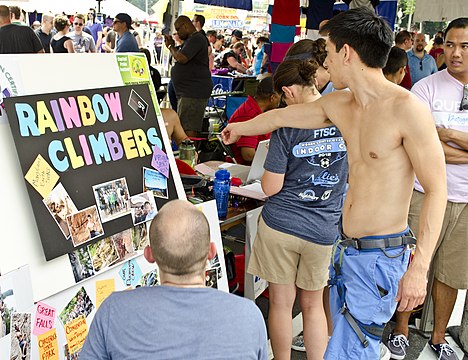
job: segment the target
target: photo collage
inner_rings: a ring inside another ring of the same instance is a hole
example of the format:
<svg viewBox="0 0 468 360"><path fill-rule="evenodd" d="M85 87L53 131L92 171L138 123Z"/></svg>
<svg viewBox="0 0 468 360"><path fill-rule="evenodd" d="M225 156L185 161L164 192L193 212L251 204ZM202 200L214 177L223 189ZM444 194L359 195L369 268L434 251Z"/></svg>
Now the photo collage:
<svg viewBox="0 0 468 360"><path fill-rule="evenodd" d="M51 217L66 239L72 242L74 247L81 247L68 254L75 280L79 282L92 276L101 271L138 255L149 242L148 237L148 230L149 222L156 216L158 209L155 201L155 197L167 199L167 178L155 169L143 168L143 193L131 195L124 177L92 186L92 192L96 203L86 208L79 210L62 183L57 184L43 201ZM116 220L124 216L130 216L134 226L126 230L106 237L103 224ZM100 240L86 245L85 244L94 240Z"/></svg>

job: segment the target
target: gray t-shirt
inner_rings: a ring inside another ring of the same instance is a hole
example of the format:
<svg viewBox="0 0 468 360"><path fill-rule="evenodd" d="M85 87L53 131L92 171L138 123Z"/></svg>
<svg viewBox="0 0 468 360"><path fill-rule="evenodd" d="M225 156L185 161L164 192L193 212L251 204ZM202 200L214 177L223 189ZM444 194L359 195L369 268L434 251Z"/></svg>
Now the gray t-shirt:
<svg viewBox="0 0 468 360"><path fill-rule="evenodd" d="M94 40L92 36L84 32L82 32L79 36L76 32L72 32L67 35L72 39L74 46L75 52L78 53L91 52L89 51L95 52L96 50L95 44Z"/></svg>
<svg viewBox="0 0 468 360"><path fill-rule="evenodd" d="M278 231L298 237L305 240L320 244L327 245L333 244L339 234L338 227L346 184L348 171L346 147L340 132L335 126L325 128L309 130L286 128L282 128L272 133L267 158L264 165L265 170L279 174L285 174L284 185L280 192L270 197L263 208L262 215L265 222L268 226Z"/></svg>
<svg viewBox="0 0 468 360"><path fill-rule="evenodd" d="M208 99L211 95L213 85L209 68L209 61L206 37L200 32L195 32L184 42L180 52L184 54L188 59L187 64L181 64L176 62L171 71L171 78L178 98L182 97L193 98Z"/></svg>
<svg viewBox="0 0 468 360"><path fill-rule="evenodd" d="M179 288L167 286L158 286L154 287L144 287L129 291L115 292L104 301L91 324L89 333L80 355L80 360L95 359L163 359L167 360L174 359L268 359L268 354L266 328L262 314L255 303L246 299L211 288Z"/></svg>

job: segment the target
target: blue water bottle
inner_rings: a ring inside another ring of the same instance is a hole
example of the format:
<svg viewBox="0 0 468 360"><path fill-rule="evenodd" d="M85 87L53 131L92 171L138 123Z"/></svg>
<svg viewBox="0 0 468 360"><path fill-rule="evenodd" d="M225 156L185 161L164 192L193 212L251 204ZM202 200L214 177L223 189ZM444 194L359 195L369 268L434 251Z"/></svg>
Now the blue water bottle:
<svg viewBox="0 0 468 360"><path fill-rule="evenodd" d="M230 186L230 173L224 169L216 171L215 175L213 191L216 202L218 215L219 219L225 219L227 215L228 205Z"/></svg>

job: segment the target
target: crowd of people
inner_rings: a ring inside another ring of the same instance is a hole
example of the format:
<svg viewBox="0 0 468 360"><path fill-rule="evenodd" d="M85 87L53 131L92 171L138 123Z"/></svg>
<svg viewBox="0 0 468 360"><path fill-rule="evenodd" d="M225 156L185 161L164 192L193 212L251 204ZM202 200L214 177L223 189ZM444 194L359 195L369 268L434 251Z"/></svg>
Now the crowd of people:
<svg viewBox="0 0 468 360"><path fill-rule="evenodd" d="M203 31L204 16L179 16L174 22L175 34L155 35L154 46L159 57L165 45L173 60L169 90L173 88L176 100L173 106L182 129L177 136L178 140L199 134L212 87L212 70L264 76L253 95L238 109L222 134L225 142L237 146L237 157L248 164L260 139L272 137L261 186L268 198L262 213L248 271L270 282L268 328L275 359L290 359L293 302L299 292L303 319L303 343L309 359L379 359L384 342L394 359L404 359L408 349L408 323L410 312L425 301L429 268L433 268L434 329L428 344L439 359L459 359L444 337L459 289L468 289L468 249L467 245L468 199L468 17L452 20L444 31L435 35L433 48L427 51L427 35L403 30L394 35L387 23L370 9L357 7L333 17L319 29L324 39L299 41L292 46L274 74L270 74L266 46L270 40L262 34L254 42L237 29L228 37L214 30ZM160 354L166 354L167 344L182 357L193 357L193 348L199 349L198 358L217 357L203 353L207 348L223 357L266 359L266 333L261 316L251 304L205 289L204 266L214 255L206 220L203 215L185 202L174 201L164 206L150 226L150 247L145 248L145 258L159 265L162 287L111 295L98 311L82 354L83 358L104 358L107 351L130 357L140 357L136 349L125 348L118 339L107 334L134 331L143 338L157 335L159 342L144 341ZM105 38L93 13L73 17L44 15L39 29L13 24L15 16L7 6L0 6L0 53L139 51L138 37L128 14L117 14ZM218 332L216 351L208 344L211 324L217 317L230 326ZM387 339L382 339L383 329L396 311L397 324ZM195 331L185 325L195 318L207 320ZM138 311L119 312L115 310L124 307L132 310L139 303ZM172 335L183 331L183 345ZM121 323L132 324L122 330ZM155 307L153 300L164 304Z"/></svg>

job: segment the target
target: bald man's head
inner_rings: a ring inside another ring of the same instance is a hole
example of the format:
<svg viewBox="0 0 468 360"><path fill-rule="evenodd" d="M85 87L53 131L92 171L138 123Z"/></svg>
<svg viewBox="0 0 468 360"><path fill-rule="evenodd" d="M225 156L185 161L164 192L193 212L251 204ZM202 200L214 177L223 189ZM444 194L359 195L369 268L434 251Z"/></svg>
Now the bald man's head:
<svg viewBox="0 0 468 360"><path fill-rule="evenodd" d="M164 205L153 220L150 227L150 243L153 256L161 270L168 274L179 276L194 275L204 271L210 248L210 234L208 221L202 212L198 210L195 206L186 201L180 200L173 200Z"/></svg>

